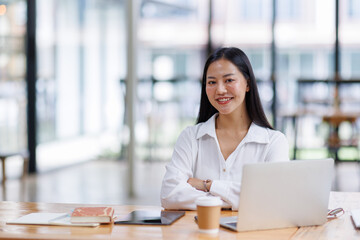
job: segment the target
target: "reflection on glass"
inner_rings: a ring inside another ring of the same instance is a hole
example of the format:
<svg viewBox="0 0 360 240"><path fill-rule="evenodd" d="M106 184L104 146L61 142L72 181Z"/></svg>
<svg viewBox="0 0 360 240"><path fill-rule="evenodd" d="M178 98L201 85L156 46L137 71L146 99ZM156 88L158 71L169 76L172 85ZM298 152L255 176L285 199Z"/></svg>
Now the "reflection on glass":
<svg viewBox="0 0 360 240"><path fill-rule="evenodd" d="M160 80L160 81L164 80L168 80L173 78L174 76L174 63L172 59L168 56L160 56L156 57L153 63L153 76L156 80Z"/></svg>
<svg viewBox="0 0 360 240"><path fill-rule="evenodd" d="M141 16L144 18L156 18L161 19L161 18L165 19L182 18L186 19L192 17L196 17L196 9L199 1L183 0L165 0L157 1L143 0L141 8Z"/></svg>
<svg viewBox="0 0 360 240"><path fill-rule="evenodd" d="M47 0L38 0L37 5L38 18L37 33L38 68L37 93L37 105L39 146L38 147L38 167L40 171L85 160L93 159L106 153L110 156L118 156L121 148L120 136L123 122L124 98L119 79L124 78L126 66L124 61L126 52L125 43L125 17L123 1L113 1L100 3L99 1Z"/></svg>
<svg viewBox="0 0 360 240"><path fill-rule="evenodd" d="M335 23L335 9L334 11L335 2L331 1L327 4L316 4L312 1L305 1L293 0L291 1L279 1L278 8L279 14L275 32L276 45L279 53L277 58L278 82L279 100L278 102L281 109L289 109L296 108L296 100L297 79L302 78L315 78L320 79L332 77L333 75L329 68L328 59L329 53L333 51L334 38L334 30L335 24L328 23ZM321 6L322 11L319 11Z"/></svg>
<svg viewBox="0 0 360 240"><path fill-rule="evenodd" d="M26 1L17 0L13 1L0 2L0 152L13 152L25 150L27 146L26 127L26 91L25 78L26 64L24 44L24 39L26 31Z"/></svg>
<svg viewBox="0 0 360 240"><path fill-rule="evenodd" d="M154 161L167 161L171 159L174 144L180 132L185 126L194 124L197 115L200 92L200 78L206 53L204 51L207 41L208 0L193 1L189 0L175 0L150 1L144 0L141 4L138 35L140 44L139 49L139 68L138 96L139 100L136 131L138 146L137 153L141 160Z"/></svg>
<svg viewBox="0 0 360 240"><path fill-rule="evenodd" d="M37 100L39 168L45 168L46 164L58 165L96 157L106 148L112 153L120 151L124 114L124 92L120 85L120 79L126 79L126 31L124 1L37 0L37 53L38 59ZM197 115L200 90L200 80L205 59L208 33L209 1L173 0L152 1L144 0L141 4L138 34L139 41L138 52L139 69L137 119L140 154L141 159L167 160L171 158L172 146L181 130L188 125L194 124ZM334 77L335 0L278 0L277 5L277 20L275 29L277 102L280 110L295 109L300 103L297 80L302 78L327 79ZM212 42L214 47L235 46L244 50L251 60L257 80L261 99L269 119L273 100L272 85L270 80L271 66L271 30L272 0L213 0ZM26 17L26 1L16 0L0 4L0 148L14 149L26 146L26 101L24 40ZM360 77L360 35L357 29L360 23L359 0L340 0L341 77L345 80ZM317 85L312 89L320 99L333 93L331 89ZM359 87L355 86L339 90L341 96L353 99ZM310 138L317 142L315 128L309 127ZM352 108L357 105L350 99L343 107ZM70 151L74 154L64 156L56 153ZM61 156L55 160L48 156Z"/></svg>

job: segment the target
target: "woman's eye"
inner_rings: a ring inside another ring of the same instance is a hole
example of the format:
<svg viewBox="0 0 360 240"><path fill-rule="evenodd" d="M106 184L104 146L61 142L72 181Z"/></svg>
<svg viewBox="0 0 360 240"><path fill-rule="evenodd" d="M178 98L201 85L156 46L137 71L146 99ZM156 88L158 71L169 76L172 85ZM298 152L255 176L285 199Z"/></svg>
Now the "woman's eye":
<svg viewBox="0 0 360 240"><path fill-rule="evenodd" d="M233 82L235 80L231 79L227 79L226 82Z"/></svg>
<svg viewBox="0 0 360 240"><path fill-rule="evenodd" d="M217 83L214 81L208 81L208 85L211 85Z"/></svg>

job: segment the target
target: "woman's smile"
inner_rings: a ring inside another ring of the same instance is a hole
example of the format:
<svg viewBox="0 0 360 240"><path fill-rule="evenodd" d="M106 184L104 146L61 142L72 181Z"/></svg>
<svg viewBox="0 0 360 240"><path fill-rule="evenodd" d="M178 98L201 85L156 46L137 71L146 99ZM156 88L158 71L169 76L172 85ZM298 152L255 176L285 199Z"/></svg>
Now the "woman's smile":
<svg viewBox="0 0 360 240"><path fill-rule="evenodd" d="M228 97L227 98L221 97L223 98L219 98L215 100L220 104L227 104L234 98Z"/></svg>

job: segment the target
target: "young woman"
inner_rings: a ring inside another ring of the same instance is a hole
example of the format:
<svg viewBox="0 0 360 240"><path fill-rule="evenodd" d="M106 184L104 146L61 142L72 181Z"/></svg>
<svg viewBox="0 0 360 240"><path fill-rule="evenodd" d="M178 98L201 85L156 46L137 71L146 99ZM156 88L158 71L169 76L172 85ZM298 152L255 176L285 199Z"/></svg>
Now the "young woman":
<svg viewBox="0 0 360 240"><path fill-rule="evenodd" d="M244 52L237 48L222 48L215 51L208 59L204 67L200 107L197 124L187 128L180 135L175 146L172 160L166 167L166 173L163 180L161 192L161 202L163 207L167 209L196 209L195 201L198 197L209 195L220 196L223 202L223 208L238 209L239 195L241 188L242 169L244 164L248 163L265 162L288 161L288 143L286 137L278 131L273 130L265 115L261 104L254 74L250 63Z"/></svg>

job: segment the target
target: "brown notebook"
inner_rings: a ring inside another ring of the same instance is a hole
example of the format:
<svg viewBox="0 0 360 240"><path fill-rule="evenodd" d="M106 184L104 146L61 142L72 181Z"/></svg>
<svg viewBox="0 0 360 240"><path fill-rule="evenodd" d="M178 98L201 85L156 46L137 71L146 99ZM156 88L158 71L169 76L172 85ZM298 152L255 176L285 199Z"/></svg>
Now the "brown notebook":
<svg viewBox="0 0 360 240"><path fill-rule="evenodd" d="M74 223L110 223L113 221L114 209L111 207L79 207L74 209L73 213L71 215L71 222Z"/></svg>

